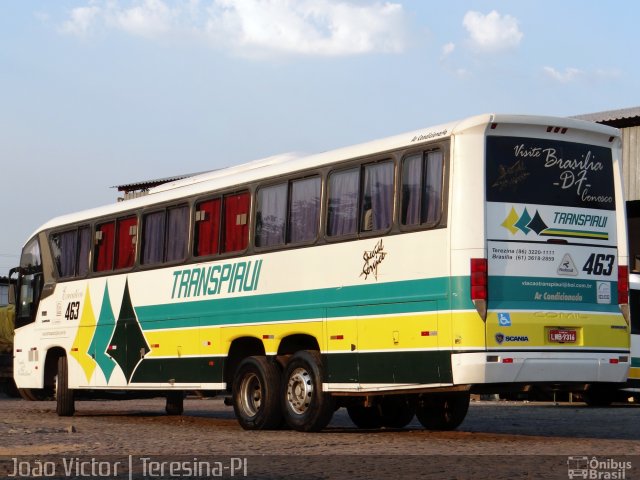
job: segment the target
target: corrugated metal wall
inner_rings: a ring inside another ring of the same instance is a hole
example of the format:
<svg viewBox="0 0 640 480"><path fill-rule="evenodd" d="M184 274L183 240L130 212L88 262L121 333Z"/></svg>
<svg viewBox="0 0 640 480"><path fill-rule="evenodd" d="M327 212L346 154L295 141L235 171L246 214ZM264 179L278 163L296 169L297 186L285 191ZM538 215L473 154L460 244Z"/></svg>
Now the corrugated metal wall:
<svg viewBox="0 0 640 480"><path fill-rule="evenodd" d="M635 126L621 129L622 135L623 159L623 177L626 200L640 200L640 126Z"/></svg>

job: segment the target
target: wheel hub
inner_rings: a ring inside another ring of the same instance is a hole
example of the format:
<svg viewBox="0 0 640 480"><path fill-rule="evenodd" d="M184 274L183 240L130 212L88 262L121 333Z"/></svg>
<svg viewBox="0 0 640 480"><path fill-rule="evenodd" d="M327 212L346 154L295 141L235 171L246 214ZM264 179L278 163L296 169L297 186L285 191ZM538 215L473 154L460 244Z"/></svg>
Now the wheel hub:
<svg viewBox="0 0 640 480"><path fill-rule="evenodd" d="M304 414L309 407L312 397L314 389L309 373L304 368L298 368L292 372L289 378L287 386L287 402L292 411L298 414Z"/></svg>

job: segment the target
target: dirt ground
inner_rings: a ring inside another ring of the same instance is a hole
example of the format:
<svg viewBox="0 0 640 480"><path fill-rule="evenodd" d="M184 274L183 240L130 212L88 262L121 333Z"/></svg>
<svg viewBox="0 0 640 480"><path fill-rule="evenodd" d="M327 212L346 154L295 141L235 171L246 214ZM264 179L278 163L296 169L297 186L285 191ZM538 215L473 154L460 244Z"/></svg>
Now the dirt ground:
<svg viewBox="0 0 640 480"><path fill-rule="evenodd" d="M69 459L102 458L111 463L121 460L128 469L122 478L178 478L193 475L195 461L218 462L226 467L243 466L240 470L221 469L221 477L272 478L477 478L569 478L571 473L581 478L640 478L640 405L619 405L607 408L590 408L580 403L569 404L473 401L463 424L454 432L425 431L416 420L404 429L368 431L354 428L344 409L337 411L329 427L320 433L303 433L287 430L255 432L242 430L235 419L233 409L224 405L221 398L203 399L194 397L185 399L185 414L177 417L164 415L164 399L113 401L77 401L75 417L61 418L55 414L55 402L37 402L0 398L0 478L11 478L18 464L35 479L37 460L60 463ZM71 477L58 467L55 478L77 478L90 471L78 471ZM162 466L170 467L169 461L180 462L187 470L162 470ZM585 477L584 463L591 463L597 476ZM115 478L112 472L103 471L103 478ZM207 470L203 477L218 476Z"/></svg>

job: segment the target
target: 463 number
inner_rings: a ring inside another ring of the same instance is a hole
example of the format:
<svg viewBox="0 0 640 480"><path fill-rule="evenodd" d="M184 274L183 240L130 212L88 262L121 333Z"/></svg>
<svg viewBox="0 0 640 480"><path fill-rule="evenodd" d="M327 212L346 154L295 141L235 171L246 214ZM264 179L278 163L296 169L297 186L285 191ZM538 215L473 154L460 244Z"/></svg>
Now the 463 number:
<svg viewBox="0 0 640 480"><path fill-rule="evenodd" d="M596 254L592 253L587 260L582 270L591 275L604 276L608 276L612 273L615 260L615 256L610 254Z"/></svg>
<svg viewBox="0 0 640 480"><path fill-rule="evenodd" d="M79 301L77 302L70 302L67 307L65 314L65 319L70 320L75 320L79 318L80 303Z"/></svg>

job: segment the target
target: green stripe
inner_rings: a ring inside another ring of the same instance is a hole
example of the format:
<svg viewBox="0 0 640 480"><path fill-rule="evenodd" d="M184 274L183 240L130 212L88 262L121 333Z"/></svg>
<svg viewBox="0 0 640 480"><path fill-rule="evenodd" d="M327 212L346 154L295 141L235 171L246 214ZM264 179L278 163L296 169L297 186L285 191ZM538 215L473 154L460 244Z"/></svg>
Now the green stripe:
<svg viewBox="0 0 640 480"><path fill-rule="evenodd" d="M636 367L640 368L640 357L631 357L631 367Z"/></svg>
<svg viewBox="0 0 640 480"><path fill-rule="evenodd" d="M136 307L136 313L143 330L217 326L232 324L247 324L265 322L281 322L311 319L335 318L345 315L340 307L355 307L348 315L386 315L424 311L474 309L470 297L468 276L459 276L364 285L217 299L211 299ZM504 276L489 276L489 309L537 309L609 312L618 314L617 297L617 282L611 282L612 304L596 304L596 282L570 278L547 278ZM544 292L552 294L582 295L582 302L564 301L545 301L535 298L535 294ZM589 288L523 286L522 281L579 284Z"/></svg>
<svg viewBox="0 0 640 480"><path fill-rule="evenodd" d="M434 279L394 282L357 286L249 296L231 298L137 307L136 312L143 330L149 330L163 328L178 328L232 324L246 324L270 321L287 321L342 316L340 310L331 307L359 307L351 314L358 315L367 315L420 312L425 308L421 302L425 300L433 311L449 308L450 289L448 276ZM456 297L459 303L465 303L465 308L474 308L469 299L468 288L469 276L465 280L456 284L467 286ZM466 302L459 302L459 298L466 299Z"/></svg>
<svg viewBox="0 0 640 480"><path fill-rule="evenodd" d="M452 383L450 352L436 351L423 351L411 352L402 351L398 352L370 352L346 354L339 353L322 355L325 368L325 382L338 383L366 383L411 384ZM219 357L189 357L187 358L157 358L143 359L137 367L131 380L131 384L148 383L187 383L200 384L205 378L207 383L223 382L223 370L226 359Z"/></svg>
<svg viewBox="0 0 640 480"><path fill-rule="evenodd" d="M584 311L619 313L619 308L617 302L617 282L611 282L611 304L598 304L596 299L597 281L576 279L572 277L555 278L533 277L499 276L490 276L488 292L490 309L538 309ZM550 295L561 294L571 296L579 296L583 299L579 301L545 299L545 294ZM524 282L530 282L532 285L525 285ZM544 283L552 285L545 287ZM537 298L537 293L542 298Z"/></svg>
<svg viewBox="0 0 640 480"><path fill-rule="evenodd" d="M222 358L218 357L189 357L185 358L155 358L143 359L137 367L130 382L133 383L191 383L200 384L204 380L208 383L215 383L222 382L222 375L224 362Z"/></svg>
<svg viewBox="0 0 640 480"><path fill-rule="evenodd" d="M326 366L325 382L334 383L386 383L393 384L416 383L420 384L441 383L452 383L451 353L444 351L401 351L397 352L337 353L322 355Z"/></svg>
<svg viewBox="0 0 640 480"><path fill-rule="evenodd" d="M581 238L586 238L599 239L608 240L608 232L586 231L567 229L557 229L549 228L540 233L541 236L565 236Z"/></svg>

